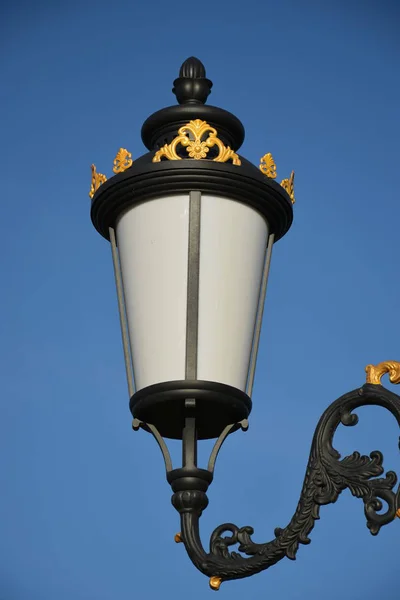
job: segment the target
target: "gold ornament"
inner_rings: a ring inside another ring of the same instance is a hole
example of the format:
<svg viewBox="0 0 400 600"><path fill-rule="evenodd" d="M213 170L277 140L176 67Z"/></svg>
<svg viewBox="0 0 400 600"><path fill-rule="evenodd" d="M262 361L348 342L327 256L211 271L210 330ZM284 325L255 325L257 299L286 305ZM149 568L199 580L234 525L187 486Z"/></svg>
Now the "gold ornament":
<svg viewBox="0 0 400 600"><path fill-rule="evenodd" d="M289 196L293 204L295 203L294 188L294 176L295 174L293 170L289 179L283 179L280 185L285 189Z"/></svg>
<svg viewBox="0 0 400 600"><path fill-rule="evenodd" d="M96 167L93 163L91 166L92 176L91 185L89 195L90 198L94 198L93 197L95 193L102 184L106 181L107 181L107 177L103 174L96 172Z"/></svg>
<svg viewBox="0 0 400 600"><path fill-rule="evenodd" d="M373 365L371 364L366 366L365 370L367 374L366 382L370 384L381 385L381 379L383 375L388 374L391 383L396 384L400 384L400 362L392 361L388 361L386 362L382 362L377 365Z"/></svg>
<svg viewBox="0 0 400 600"><path fill-rule="evenodd" d="M166 144L159 150L154 155L152 162L160 162L163 157L169 160L182 160L182 157L178 155L177 150L178 145L185 147L190 159L200 160L207 157L210 148L217 146L219 152L217 156L211 160L218 162L226 162L231 159L234 165L240 166L241 162L238 156L230 147L226 147L217 136L217 130L204 121L196 119L181 127L178 131L178 136L174 138L170 144ZM207 132L209 137L202 139Z"/></svg>
<svg viewBox="0 0 400 600"><path fill-rule="evenodd" d="M260 162L259 169L268 177L274 179L277 177L277 173L276 166L275 162L271 153L267 153L262 157Z"/></svg>
<svg viewBox="0 0 400 600"><path fill-rule="evenodd" d="M116 158L115 156L114 162L113 173L120 173L124 171L129 168L133 164L132 155L129 151L124 148L120 148L117 153Z"/></svg>
<svg viewBox="0 0 400 600"><path fill-rule="evenodd" d="M220 577L214 576L210 578L209 582L210 588L216 591L218 591L221 585L222 581L222 580Z"/></svg>

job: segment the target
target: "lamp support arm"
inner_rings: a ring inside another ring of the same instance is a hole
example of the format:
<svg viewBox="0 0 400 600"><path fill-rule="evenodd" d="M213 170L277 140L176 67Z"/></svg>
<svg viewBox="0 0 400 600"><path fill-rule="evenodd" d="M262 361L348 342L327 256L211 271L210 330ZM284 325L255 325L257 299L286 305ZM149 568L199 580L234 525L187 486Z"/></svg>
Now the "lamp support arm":
<svg viewBox="0 0 400 600"><path fill-rule="evenodd" d="M357 425L358 417L353 411L362 406L377 405L389 410L400 424L400 397L378 384L367 383L362 387L346 394L331 404L321 417L315 431L304 481L296 511L286 528L275 528L275 538L267 543L257 543L252 540L253 528L249 526L241 527L228 523L218 526L211 535L209 552L205 551L201 542L199 528L199 519L208 502L205 490L187 489L175 491L171 501L181 515L181 533L178 540L183 542L191 560L198 569L210 578L210 584L213 589L218 589L222 581L243 578L267 569L285 557L294 560L300 544L310 544L309 535L318 519L321 506L336 502L341 492L348 487L353 496L362 499L367 526L372 535L377 535L381 527L393 521L400 511L400 488L394 491L398 478L392 470L380 477L384 473L382 452L372 451L368 457L357 452L343 458L333 446L333 437L339 425L352 426ZM382 499L387 505L386 511L382 512ZM229 548L237 544L239 553Z"/></svg>

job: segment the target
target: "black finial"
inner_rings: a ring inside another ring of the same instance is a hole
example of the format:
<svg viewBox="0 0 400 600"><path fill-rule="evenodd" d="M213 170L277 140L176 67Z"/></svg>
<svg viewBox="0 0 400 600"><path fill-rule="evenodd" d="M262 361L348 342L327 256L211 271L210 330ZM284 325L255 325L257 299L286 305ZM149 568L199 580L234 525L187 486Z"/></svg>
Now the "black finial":
<svg viewBox="0 0 400 600"><path fill-rule="evenodd" d="M190 57L183 63L180 69L179 76L181 78L194 78L192 79L205 78L206 74L205 68L203 64L200 60L195 57Z"/></svg>
<svg viewBox="0 0 400 600"><path fill-rule="evenodd" d="M181 66L179 74L179 78L174 81L174 85L173 92L176 96L179 104L186 104L190 103L203 104L206 102L207 98L211 91L212 82L206 78L206 73L205 68L201 61L194 57L190 57Z"/></svg>
<svg viewBox="0 0 400 600"><path fill-rule="evenodd" d="M179 72L179 76L174 82L173 92L176 96L179 105L169 106L158 111L149 116L142 127L142 139L146 147L150 150L160 149L163 145L168 144L178 135L179 129L191 120L201 119L218 130L218 135L222 142L236 152L243 142L245 133L242 123L234 115L220 108L207 105L205 103L213 85L211 81L206 78L206 69L200 60L194 57L190 57L182 65Z"/></svg>

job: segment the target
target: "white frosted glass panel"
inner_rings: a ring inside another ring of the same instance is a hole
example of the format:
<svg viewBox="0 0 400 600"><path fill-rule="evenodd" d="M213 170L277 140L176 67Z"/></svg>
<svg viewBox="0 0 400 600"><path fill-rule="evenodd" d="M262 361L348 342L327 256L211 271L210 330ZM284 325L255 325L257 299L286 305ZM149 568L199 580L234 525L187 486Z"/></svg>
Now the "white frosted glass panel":
<svg viewBox="0 0 400 600"><path fill-rule="evenodd" d="M136 386L137 390L154 383L185 378L186 318L189 196L186 194L147 201L131 209L120 217L117 226L117 240L119 249Z"/></svg>
<svg viewBox="0 0 400 600"><path fill-rule="evenodd" d="M198 379L221 382L245 390L248 368L268 234L268 227L262 216L250 207L235 201L220 197L202 195L201 204L201 224L199 296L198 371Z"/></svg>

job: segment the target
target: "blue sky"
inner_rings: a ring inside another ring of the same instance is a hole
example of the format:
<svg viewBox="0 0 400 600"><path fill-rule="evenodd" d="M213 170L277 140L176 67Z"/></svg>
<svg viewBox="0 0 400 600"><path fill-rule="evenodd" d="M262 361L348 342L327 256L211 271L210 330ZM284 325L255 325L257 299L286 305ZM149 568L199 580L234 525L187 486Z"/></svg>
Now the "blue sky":
<svg viewBox="0 0 400 600"><path fill-rule="evenodd" d="M0 341L3 407L0 423L0 600L119 600L188 596L196 600L210 595L206 578L197 572L173 537L179 529L178 515L172 508L161 457L152 437L131 429L109 245L94 231L89 218L90 163L109 175L117 148L126 147L137 157L145 151L139 136L142 123L151 112L175 102L170 88L182 62L191 54L200 57L215 85L208 102L236 113L247 129L241 153L256 164L264 153L273 152L282 178L296 169L295 223L289 233L274 249L249 432L232 435L221 452L202 525L205 544L215 526L226 521L255 526L255 541L271 540L274 527L287 525L297 503L315 425L324 408L337 397L363 383L365 364L399 358L399 203L399 7L391 1L281 2L148 3L74 2L17 2L0 8L2 85L0 93L2 198L2 323ZM221 598L258 597L286 600L398 598L398 547L400 519L373 538L366 529L362 503L345 492L336 505L323 508L309 547L301 547L295 564L285 559L265 573L246 580L224 583L219 593ZM341 452L383 450L386 468L400 471L397 423L381 409L361 409L359 426L338 431L336 446Z"/></svg>

